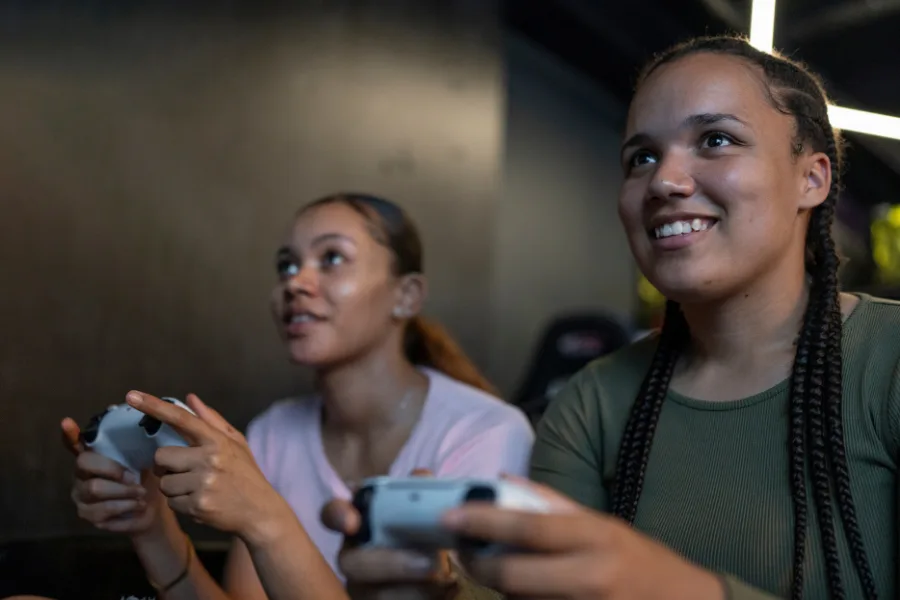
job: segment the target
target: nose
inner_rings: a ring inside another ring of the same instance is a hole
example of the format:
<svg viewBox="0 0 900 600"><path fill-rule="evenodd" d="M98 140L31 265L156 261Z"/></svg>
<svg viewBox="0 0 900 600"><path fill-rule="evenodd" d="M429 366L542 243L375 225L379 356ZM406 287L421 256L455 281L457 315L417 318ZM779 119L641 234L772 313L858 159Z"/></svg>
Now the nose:
<svg viewBox="0 0 900 600"><path fill-rule="evenodd" d="M285 299L289 300L295 296L300 295L315 295L318 290L318 275L315 269L309 266L302 266L297 273L288 279L284 288Z"/></svg>
<svg viewBox="0 0 900 600"><path fill-rule="evenodd" d="M674 152L668 154L662 158L651 180L648 191L651 198L662 200L669 200L689 197L696 192L696 183L689 169L689 158L680 156Z"/></svg>

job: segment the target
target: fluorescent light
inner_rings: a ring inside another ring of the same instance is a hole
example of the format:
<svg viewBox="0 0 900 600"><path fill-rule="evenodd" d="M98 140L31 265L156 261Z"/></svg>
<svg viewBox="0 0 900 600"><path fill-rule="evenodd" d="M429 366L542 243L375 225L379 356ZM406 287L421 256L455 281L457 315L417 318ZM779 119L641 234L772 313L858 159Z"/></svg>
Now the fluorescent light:
<svg viewBox="0 0 900 600"><path fill-rule="evenodd" d="M829 106L829 119L835 128L847 131L851 131L900 140L900 118L836 106Z"/></svg>
<svg viewBox="0 0 900 600"><path fill-rule="evenodd" d="M752 4L751 13L750 40L751 45L760 50L766 52L771 52L774 47L774 36L776 0L754 0Z"/></svg>
<svg viewBox="0 0 900 600"><path fill-rule="evenodd" d="M835 106L829 106L829 119L835 128L845 131L851 131L900 140L900 118ZM755 48L765 52L772 52L774 48L774 36L776 0L753 0L751 11L750 42Z"/></svg>

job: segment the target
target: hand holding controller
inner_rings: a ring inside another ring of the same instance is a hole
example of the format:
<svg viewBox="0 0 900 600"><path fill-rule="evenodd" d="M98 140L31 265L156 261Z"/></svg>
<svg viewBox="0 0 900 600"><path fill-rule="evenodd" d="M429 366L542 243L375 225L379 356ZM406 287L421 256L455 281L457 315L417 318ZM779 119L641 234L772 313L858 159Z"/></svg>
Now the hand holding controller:
<svg viewBox="0 0 900 600"><path fill-rule="evenodd" d="M126 404L113 406L91 418L88 424L81 432L81 441L86 448L117 462L135 474L152 467L155 453L158 448L169 446L188 446L187 441L173 429L155 418L147 415ZM194 414L188 406L175 398L162 398L166 401Z"/></svg>
<svg viewBox="0 0 900 600"><path fill-rule="evenodd" d="M366 480L354 496L352 503L361 516L360 528L350 541L364 547L408 548L422 550L452 549L484 555L501 552L503 548L480 540L460 538L441 525L443 514L470 502L485 502L504 509L542 513L551 511L551 505L543 498L522 486L507 480L405 478L379 477Z"/></svg>

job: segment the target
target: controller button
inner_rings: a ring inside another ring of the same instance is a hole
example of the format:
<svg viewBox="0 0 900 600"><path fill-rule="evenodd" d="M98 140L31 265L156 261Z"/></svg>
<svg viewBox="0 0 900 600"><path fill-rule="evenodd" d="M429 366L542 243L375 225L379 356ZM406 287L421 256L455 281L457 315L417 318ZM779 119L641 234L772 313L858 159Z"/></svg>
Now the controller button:
<svg viewBox="0 0 900 600"><path fill-rule="evenodd" d="M494 502L496 499L496 492L491 486L473 486L467 491L464 501L467 502L474 502L478 501L487 502Z"/></svg>
<svg viewBox="0 0 900 600"><path fill-rule="evenodd" d="M155 418L148 415L146 415L139 421L139 426L145 431L148 436L152 436L158 433L162 426L162 422Z"/></svg>

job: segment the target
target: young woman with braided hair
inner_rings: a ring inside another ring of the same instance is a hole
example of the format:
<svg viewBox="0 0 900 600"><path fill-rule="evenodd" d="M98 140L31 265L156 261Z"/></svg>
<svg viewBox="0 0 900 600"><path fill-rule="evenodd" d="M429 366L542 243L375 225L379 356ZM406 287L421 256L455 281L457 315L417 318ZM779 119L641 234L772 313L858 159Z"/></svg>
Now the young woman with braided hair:
<svg viewBox="0 0 900 600"><path fill-rule="evenodd" d="M531 476L539 490L564 510L539 516L473 505L447 515L447 526L463 534L529 550L467 561L468 572L486 586L520 598L635 600L891 599L898 597L897 467L900 449L900 304L866 296L839 293L838 259L831 231L840 184L841 142L829 123L826 97L818 79L797 62L755 50L743 38L717 37L692 40L663 53L645 69L630 108L622 159L625 176L618 204L631 249L644 275L669 298L662 332L594 363L575 376L543 416L531 461ZM338 509L330 510L334 526L355 521ZM365 580L367 570L347 574L351 580Z"/></svg>

